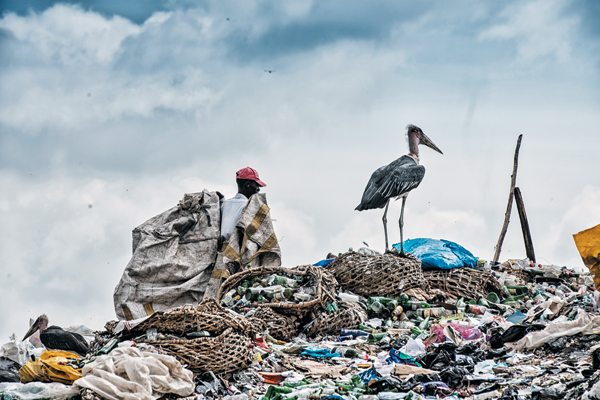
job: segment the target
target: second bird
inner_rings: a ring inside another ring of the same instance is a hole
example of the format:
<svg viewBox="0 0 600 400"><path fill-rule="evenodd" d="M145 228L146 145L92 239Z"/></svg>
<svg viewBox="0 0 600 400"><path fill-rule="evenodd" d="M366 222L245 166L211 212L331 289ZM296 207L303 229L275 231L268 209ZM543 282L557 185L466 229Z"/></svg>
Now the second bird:
<svg viewBox="0 0 600 400"><path fill-rule="evenodd" d="M403 217L406 198L409 192L417 187L423 179L425 172L425 168L419 164L419 152L418 145L424 145L442 154L441 150L429 139L419 127L411 124L407 126L408 145L410 153L401 157L387 165L378 169L372 174L363 194L361 203L354 209L360 211L386 207L382 219L384 227L386 253L389 249L387 230L387 214L390 200L402 198L402 207L399 221L401 250L400 254L404 256L403 243Z"/></svg>

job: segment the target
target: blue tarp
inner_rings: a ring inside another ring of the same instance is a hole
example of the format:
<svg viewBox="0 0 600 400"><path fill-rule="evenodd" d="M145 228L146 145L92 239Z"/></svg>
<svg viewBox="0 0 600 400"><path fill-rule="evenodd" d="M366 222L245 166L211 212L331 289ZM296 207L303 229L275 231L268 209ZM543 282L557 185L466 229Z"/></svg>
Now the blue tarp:
<svg viewBox="0 0 600 400"><path fill-rule="evenodd" d="M320 266L324 267L331 263L331 262L335 260L335 258L331 258L329 259L325 259L318 262L312 265L316 266Z"/></svg>
<svg viewBox="0 0 600 400"><path fill-rule="evenodd" d="M417 239L407 239L404 243L404 251L412 254L421 261L423 269L449 269L461 267L469 267L474 268L479 258L473 256L470 252L461 246L453 242L441 239L421 238ZM392 245L400 251L400 243Z"/></svg>

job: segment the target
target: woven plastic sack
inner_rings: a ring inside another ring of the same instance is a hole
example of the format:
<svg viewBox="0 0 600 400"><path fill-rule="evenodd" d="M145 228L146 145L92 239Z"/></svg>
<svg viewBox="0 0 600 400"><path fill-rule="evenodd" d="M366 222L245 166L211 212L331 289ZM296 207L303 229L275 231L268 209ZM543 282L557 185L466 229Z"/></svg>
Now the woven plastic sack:
<svg viewBox="0 0 600 400"><path fill-rule="evenodd" d="M412 254L421 261L423 269L448 269L464 267L469 267L474 268L478 259L471 253L463 247L456 243L447 240L426 238L417 238L404 241L404 251ZM400 251L400 243L392 245Z"/></svg>
<svg viewBox="0 0 600 400"><path fill-rule="evenodd" d="M276 312L269 307L259 307L255 313L249 319L253 325L259 327L263 331L268 330L270 336L272 337L286 342L292 340L298 333L298 324L296 318L293 316L287 316Z"/></svg>
<svg viewBox="0 0 600 400"><path fill-rule="evenodd" d="M132 320L150 315L156 311L164 310L187 304L197 305L204 297L217 256L220 233L220 207L218 193L205 190L199 193L186 194L178 205L148 220L133 230L133 254L114 292L113 298L116 313L119 320Z"/></svg>
<svg viewBox="0 0 600 400"><path fill-rule="evenodd" d="M407 290L416 288L428 291L429 286L423 275L420 261L414 256L408 253L403 257L391 252L379 255L368 255L351 251L338 256L329 266L327 270L333 273L340 286L349 291L366 297L373 296L396 296Z"/></svg>
<svg viewBox="0 0 600 400"><path fill-rule="evenodd" d="M308 337L315 337L320 335L339 334L341 329L357 329L359 325L367 321L368 317L367 313L355 302L337 302L338 308L338 312L329 312L323 309L317 311L310 314L311 321L304 331Z"/></svg>
<svg viewBox="0 0 600 400"><path fill-rule="evenodd" d="M331 302L335 301L335 289L337 285L336 279L321 267L316 267L309 265L304 265L293 268L279 267L264 267L254 268L240 272L228 278L222 285L218 296L219 302L227 292L235 288L245 280L250 280L255 277L264 277L274 274L289 276L309 276L311 280L312 284L316 286L316 292L313 300L299 303L292 302L254 303L250 305L254 307L263 306L268 306L280 313L288 314L303 315L314 309L325 306L327 302Z"/></svg>
<svg viewBox="0 0 600 400"><path fill-rule="evenodd" d="M49 383L50 382L56 382L70 385L82 376L81 369L76 369L66 364L70 362L78 362L81 358L79 355L65 351L53 351L47 350L41 354L39 358L27 362L19 371L21 383L27 383L36 381Z"/></svg>
<svg viewBox="0 0 600 400"><path fill-rule="evenodd" d="M454 296L477 300L482 297L486 297L488 293L493 292L502 296L502 287L499 282L492 273L484 271L475 270L470 268L456 268L448 270L431 270L423 271L423 276L428 282L431 289L437 289Z"/></svg>

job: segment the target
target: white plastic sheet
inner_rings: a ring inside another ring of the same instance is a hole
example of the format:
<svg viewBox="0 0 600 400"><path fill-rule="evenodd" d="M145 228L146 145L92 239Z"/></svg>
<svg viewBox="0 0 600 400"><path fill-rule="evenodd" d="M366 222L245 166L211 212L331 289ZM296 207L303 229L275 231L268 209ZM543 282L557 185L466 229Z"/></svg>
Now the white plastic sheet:
<svg viewBox="0 0 600 400"><path fill-rule="evenodd" d="M536 348L541 346L552 339L564 336L572 336L580 333L585 334L595 334L600 333L600 316L590 316L586 311L579 309L577 316L573 321L566 321L558 319L549 323L544 330L529 333L517 342L516 348L517 352L526 349Z"/></svg>
<svg viewBox="0 0 600 400"><path fill-rule="evenodd" d="M168 393L174 393L180 396L190 396L194 391L193 373L183 368L179 362L172 356L143 352L133 346L123 348L117 348L107 355L98 357L95 361L84 366L82 373L83 377L74 382L74 386L91 389L105 399L114 400L154 400Z"/></svg>
<svg viewBox="0 0 600 400"><path fill-rule="evenodd" d="M0 393L22 400L28 400L49 398L50 399L66 399L78 395L79 391L72 387L61 383L51 382L53 383L31 382L26 384L18 383L0 383Z"/></svg>

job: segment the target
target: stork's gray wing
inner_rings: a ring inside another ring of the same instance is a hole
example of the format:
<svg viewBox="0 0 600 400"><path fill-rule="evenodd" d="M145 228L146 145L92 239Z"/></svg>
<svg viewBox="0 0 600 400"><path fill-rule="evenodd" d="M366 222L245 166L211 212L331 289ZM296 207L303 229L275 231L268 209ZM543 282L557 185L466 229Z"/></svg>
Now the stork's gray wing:
<svg viewBox="0 0 600 400"><path fill-rule="evenodd" d="M385 166L381 167L373 173L366 187L360 204L355 209L360 211L370 209L383 208L389 199L408 193L419 185L423 178L425 173L425 168L414 161L411 157L404 156Z"/></svg>

